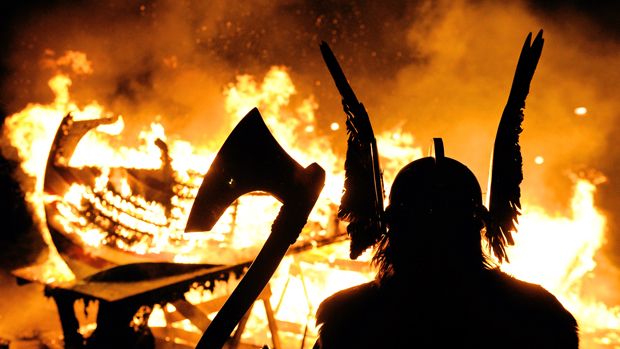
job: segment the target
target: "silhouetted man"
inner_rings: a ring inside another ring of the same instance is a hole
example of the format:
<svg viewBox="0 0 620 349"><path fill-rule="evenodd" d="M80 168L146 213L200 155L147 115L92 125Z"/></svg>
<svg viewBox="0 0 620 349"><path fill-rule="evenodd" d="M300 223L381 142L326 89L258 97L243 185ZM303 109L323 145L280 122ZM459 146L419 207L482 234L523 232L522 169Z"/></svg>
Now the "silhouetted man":
<svg viewBox="0 0 620 349"><path fill-rule="evenodd" d="M346 348L578 348L578 331L575 319L552 294L539 286L518 280L500 271L483 253L481 239L483 235L493 253L500 262L507 258L504 246L513 244L512 234L520 208L520 184L523 178L519 137L525 104L531 80L542 51L542 30L531 43L531 33L527 38L520 56L508 101L503 112L494 145L488 209L483 205L480 185L472 172L460 162L444 156L441 140L435 139L435 155L414 161L400 171L392 186L389 206L382 212L382 198L375 199L375 206L363 204L383 189L376 185L383 182L375 176L381 172L375 160L373 168L369 159L376 159L377 152L368 117L362 104L357 101L333 55L326 44L322 45L324 57L343 99L349 134L349 150L347 154L345 190L339 214L350 223L347 229L351 237L352 257L375 243L377 247L372 261L379 269L374 281L341 291L324 300L318 310L319 338L315 347L323 349Z"/></svg>
<svg viewBox="0 0 620 349"><path fill-rule="evenodd" d="M379 270L375 281L338 292L324 301L318 310L317 321L321 326L317 348L506 348L578 348L577 322L554 296L539 286L518 280L493 267L482 252L481 235L488 213L482 202L481 189L474 175L467 167L455 160L444 157L428 157L414 161L401 170L394 181L390 195L390 204L386 210L389 232L380 242L372 261Z"/></svg>

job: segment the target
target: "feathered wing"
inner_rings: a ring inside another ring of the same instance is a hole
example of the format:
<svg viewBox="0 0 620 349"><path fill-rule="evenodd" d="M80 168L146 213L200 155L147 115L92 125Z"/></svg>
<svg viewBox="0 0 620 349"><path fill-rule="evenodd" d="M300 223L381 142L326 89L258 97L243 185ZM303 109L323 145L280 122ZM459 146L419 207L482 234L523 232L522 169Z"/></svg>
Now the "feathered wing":
<svg viewBox="0 0 620 349"><path fill-rule="evenodd" d="M520 196L520 185L523 179L521 151L519 141L524 115L525 101L529 91L531 81L541 54L544 41L541 29L532 43L532 32L527 36L519 58L508 100L502 114L495 141L493 152L488 194L488 204L490 216L490 221L487 225L486 237L493 252L500 262L507 258L505 246L515 244L511 233L515 231L521 207Z"/></svg>
<svg viewBox="0 0 620 349"><path fill-rule="evenodd" d="M376 156L376 148L373 144L374 139L368 118L362 105L358 114L359 116L362 112L364 116L361 125L359 118L355 119L345 103L344 107L347 114L347 131L348 135L345 165L345 174L344 191L338 213L339 219L348 222L347 231L351 238L350 257L355 259L365 250L377 242L381 235L382 231L381 215L383 207L377 207L377 205L382 206L382 187L377 189L377 178L375 174L375 168L373 155Z"/></svg>
<svg viewBox="0 0 620 349"><path fill-rule="evenodd" d="M348 222L347 231L351 238L350 257L354 260L365 250L377 242L385 232L385 226L382 221L384 209L383 204L383 182L376 141L370 120L363 104L359 102L333 52L326 42L322 42L320 48L323 58L341 96L343 106L346 116L346 123L348 136L347 145L348 145L345 163L345 176L344 191L338 213L339 219Z"/></svg>

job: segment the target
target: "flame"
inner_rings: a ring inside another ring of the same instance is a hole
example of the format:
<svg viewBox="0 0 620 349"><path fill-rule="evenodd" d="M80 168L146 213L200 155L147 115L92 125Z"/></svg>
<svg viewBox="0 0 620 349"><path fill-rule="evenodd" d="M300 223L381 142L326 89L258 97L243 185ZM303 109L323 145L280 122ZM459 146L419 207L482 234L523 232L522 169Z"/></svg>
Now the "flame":
<svg viewBox="0 0 620 349"><path fill-rule="evenodd" d="M34 185L23 184L28 179L21 179L22 189L33 213L36 225L50 249L48 259L44 264L42 279L49 283L68 282L74 279L74 275L59 256L53 245L45 223L44 204L46 199L43 194L43 178L49 152L55 132L64 116L69 111L80 115L91 112L92 108L96 108L96 103L82 110L78 109L70 100L68 89L71 84L69 77L61 74L55 76L49 81L49 85L55 95L55 99L50 105L30 104L22 111L7 117L2 131L4 140L7 140L12 147L11 151L3 144L3 153L16 151L16 155L25 176L35 179Z"/></svg>
<svg viewBox="0 0 620 349"><path fill-rule="evenodd" d="M236 124L251 108L258 107L266 123L283 147L303 166L307 166L313 162L320 164L325 170L327 174L326 183L321 195L320 202L327 200L335 203L339 202L342 191L342 184L344 177L342 162L334 153L331 145L326 138L313 134L316 129L315 120L315 115L318 105L312 95L303 99L298 107L293 110L288 109L291 98L297 91L285 67L275 66L268 71L260 84L250 75L238 75L236 84L230 84L224 94L226 98L225 102L226 110L231 116L232 125Z"/></svg>
<svg viewBox="0 0 620 349"><path fill-rule="evenodd" d="M168 138L163 125L155 122L139 134L141 144L137 147L119 146L116 137L124 127L123 116L117 116L114 124L97 126L82 138L68 164L71 168L96 167L101 171L93 187L73 182L66 193L42 193L44 171L54 134L64 116L70 114L77 120L97 119L112 116L95 101L80 109L72 100L69 91L72 82L68 75L57 74L48 82L56 98L50 105L32 105L8 118L4 129L12 146L19 152L22 167L27 174L36 179L35 193L45 196L45 200L30 199L31 203L51 202L56 213L50 221L92 248L108 246L141 255L148 255L180 262L192 262L231 263L252 258L266 237L279 206L275 200L265 197L247 197L229 209L210 234L192 235L182 233L187 217L201 180L218 149L196 149L186 141ZM231 84L225 92L227 109L231 116L231 128L252 106L259 105L267 123L284 147L289 148L291 155L305 166L315 161L330 169L327 188L320 199L325 207L339 199L342 175L334 169L343 167L324 137L307 137L307 126L314 126L317 105L313 96L308 96L295 108L289 108L290 96L297 92L285 68L272 67L260 85L250 75L240 76L236 84ZM157 141L166 142L174 184L170 210L159 202L150 202L133 192L125 174L112 168L159 169L164 165L161 145ZM318 233L323 235L330 222L329 209L314 211L312 219L320 229ZM83 216L93 209L104 216L93 222L85 220ZM250 219L249 211L262 212L260 220ZM229 234L232 224L247 234ZM40 208L37 214L41 221L45 221L44 209ZM74 65L82 72L88 71L83 63ZM82 58L86 57L73 53L64 57ZM48 244L53 248L48 232L44 232ZM56 62L57 66L70 64L63 60ZM201 253L207 247L218 252ZM114 229L116 235L112 236L105 229Z"/></svg>
<svg viewBox="0 0 620 349"><path fill-rule="evenodd" d="M65 193L43 193L43 176L54 134L64 116L70 113L77 120L104 118L114 115L94 101L80 109L72 100L69 91L71 80L67 74L58 73L48 82L56 98L48 105L32 104L6 119L2 132L10 147L3 143L2 153L15 152L24 174L35 179L34 188L23 185L26 197L40 223L38 227L53 252L43 268L45 282L71 281L72 274L55 251L45 223L45 203L52 204L56 212L52 221L94 251L110 248L177 262L219 261L227 263L251 259L266 237L280 204L268 196L246 196L227 211L209 234L183 234L185 222L203 175L213 160L217 149L199 148L186 141L167 136L164 124L153 122L137 136L142 143L136 147L123 146L117 139L124 127L124 117L118 116L113 124L99 126L83 137L68 165L75 168L93 166L101 169L93 187L74 182ZM620 310L582 296L581 281L595 270L595 257L604 242L606 218L596 207L593 199L597 182L578 178L575 182L570 216L551 214L540 207L524 204L515 246L508 249L512 263L501 265L502 269L524 280L540 284L552 292L576 317L583 332L593 333L602 329L620 329ZM302 97L297 105L291 105L292 97L298 92L286 67L273 66L260 82L252 75L241 75L224 90L224 97L231 128L252 108L258 107L268 126L286 151L304 166L316 161L327 171L326 185L311 215L305 232L310 238L325 235L334 225L333 215L341 196L344 177L342 157L335 154L327 137L321 135L316 120L318 105L313 95ZM298 335L293 339L312 341L316 334L313 317L320 301L335 291L372 279L374 274L368 265L370 250L357 261L348 261L348 243L338 243L285 258L272 280L270 301L279 320L305 327L306 338ZM165 160L157 140L166 142L174 183L170 209L159 202L149 201L137 194L120 168L161 169ZM387 193L398 170L405 164L424 155L412 135L395 128L377 134ZM243 338L264 343L268 340L265 311L256 306ZM186 293L187 300L195 305L228 294L235 282L227 282L208 292L200 285ZM55 68L70 67L78 74L92 73L92 66L83 54L72 51L52 63ZM165 314L175 312L174 306L156 306L148 321L153 328L169 326ZM85 219L83 214L93 207L123 227L114 227L114 237L105 228L106 220L94 222ZM608 344L620 341L617 336L607 335L596 339L597 343ZM196 328L180 322L175 324L191 332ZM333 122L329 127L335 132L341 125ZM231 234L233 224L237 233Z"/></svg>
<svg viewBox="0 0 620 349"><path fill-rule="evenodd" d="M620 326L620 306L609 307L601 302L582 296L582 280L594 271L596 266L595 257L604 242L604 236L606 229L606 217L594 206L595 183L600 183L603 179L588 180L581 178L575 180L574 192L571 202L571 215L568 217L548 215L543 208L525 205L519 225L519 231L515 236L515 245L507 249L512 263L502 265L502 269L520 279L541 285L554 294L576 317L582 332L594 332L602 329L617 330Z"/></svg>

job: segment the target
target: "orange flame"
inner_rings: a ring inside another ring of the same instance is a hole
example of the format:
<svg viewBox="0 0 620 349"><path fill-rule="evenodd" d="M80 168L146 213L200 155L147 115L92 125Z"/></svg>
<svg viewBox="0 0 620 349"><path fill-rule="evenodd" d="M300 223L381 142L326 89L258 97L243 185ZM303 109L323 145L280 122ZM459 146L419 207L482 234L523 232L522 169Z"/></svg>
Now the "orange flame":
<svg viewBox="0 0 620 349"><path fill-rule="evenodd" d="M77 119L94 119L110 115L95 101L80 109L72 100L69 93L71 81L67 75L58 74L48 82L56 97L50 105L32 104L5 120L3 136L17 153L23 172L36 180L35 188L25 188L27 198L39 220L39 227L51 250L55 251L44 222L44 202L58 201L56 221L65 231L77 234L86 246L98 249L108 244L107 232L86 223L80 215L85 200L129 227L149 233L150 237L131 245L119 240L109 247L130 251L136 254L170 255L175 262L217 261L228 263L252 258L268 232L279 206L275 200L265 197L246 197L226 213L210 234L184 235L183 230L187 216L200 181L213 159L216 149L197 149L186 141L167 138L163 124L151 123L150 129L140 134L143 144L136 148L114 146L113 137L122 131L125 122L120 115L115 124L100 126L82 139L69 163L71 167L98 166L102 171L93 188L76 183L61 197L46 197L43 191L43 173L55 132L64 116L70 112ZM611 308L600 302L581 298L581 280L595 269L594 258L604 241L606 218L594 205L595 183L580 179L575 182L571 217L552 215L539 207L524 205L515 246L508 250L512 263L501 265L502 269L524 280L540 284L555 294L562 303L574 313L583 332L620 328L620 308ZM238 76L236 82L229 85L224 94L231 127L252 108L258 106L267 124L283 147L303 165L318 162L327 172L326 186L310 218L312 234L323 235L333 221L332 214L340 199L344 177L343 160L334 153L328 140L316 134L315 114L319 106L313 96L307 96L296 106L291 106L291 97L298 92L286 68L272 67L261 82L249 75ZM313 315L320 301L333 292L371 279L374 275L367 264L369 253L356 262L348 261L348 246L344 242L285 259L271 282L272 291L271 304L277 304L276 317L289 323L308 324L309 336L316 336ZM161 149L154 144L156 139L167 140L175 180L179 183L172 201L173 209L167 214L161 204L148 201L134 194L126 179L111 171L112 167L159 168L162 164ZM412 136L397 129L377 134L387 190L399 167L424 155ZM48 282L69 281L73 276L57 254L52 253L43 278ZM70 66L82 73L93 72L84 55L74 52L56 62L57 66ZM265 316L253 316L247 335L259 340L265 334ZM174 312L169 306L155 309L149 321L152 326L167 326L163 311ZM203 293L193 290L185 296L194 303L205 302ZM236 225L243 234L229 235L232 213L236 209ZM616 340L611 337L602 337L599 342L605 344ZM131 210L139 219L117 213ZM103 205L101 198L105 199L110 206ZM107 190L109 186L115 187L115 192Z"/></svg>
<svg viewBox="0 0 620 349"><path fill-rule="evenodd" d="M604 234L606 230L606 218L594 205L595 184L585 179L576 179L574 193L571 202L571 217L551 216L542 208L524 205L523 214L519 226L519 231L515 236L515 246L509 248L510 264L503 264L502 269L520 279L539 284L554 294L576 316L582 332L593 332L600 329L617 330L620 326L620 306L611 308L599 301L585 298L581 295L581 283L584 278L593 272L596 266L595 256L604 242ZM594 182L600 182L605 179L598 179Z"/></svg>

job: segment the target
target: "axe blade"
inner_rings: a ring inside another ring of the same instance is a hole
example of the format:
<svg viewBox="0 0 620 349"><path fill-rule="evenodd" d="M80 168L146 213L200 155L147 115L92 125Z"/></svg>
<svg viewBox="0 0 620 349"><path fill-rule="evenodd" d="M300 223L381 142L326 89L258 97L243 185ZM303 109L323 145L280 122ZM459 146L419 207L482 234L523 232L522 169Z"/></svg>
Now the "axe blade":
<svg viewBox="0 0 620 349"><path fill-rule="evenodd" d="M253 108L239 123L231 133L219 151L204 178L190 212L185 232L195 232L211 230L224 212L238 197L253 191L264 191L276 197L279 201L284 202L294 197L298 187L305 179L304 168L288 155L275 139L265 124L257 108Z"/></svg>

